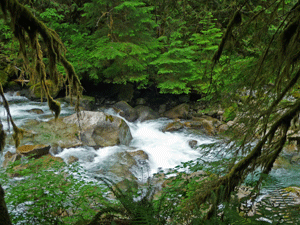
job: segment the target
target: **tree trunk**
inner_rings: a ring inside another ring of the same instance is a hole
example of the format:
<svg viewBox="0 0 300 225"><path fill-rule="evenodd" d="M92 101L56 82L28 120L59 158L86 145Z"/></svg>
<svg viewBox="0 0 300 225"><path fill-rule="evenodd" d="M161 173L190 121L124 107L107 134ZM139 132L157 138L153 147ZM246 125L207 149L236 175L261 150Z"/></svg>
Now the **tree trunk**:
<svg viewBox="0 0 300 225"><path fill-rule="evenodd" d="M6 205L4 198L4 191L1 185L0 186L0 225L10 225L12 224L10 219Z"/></svg>

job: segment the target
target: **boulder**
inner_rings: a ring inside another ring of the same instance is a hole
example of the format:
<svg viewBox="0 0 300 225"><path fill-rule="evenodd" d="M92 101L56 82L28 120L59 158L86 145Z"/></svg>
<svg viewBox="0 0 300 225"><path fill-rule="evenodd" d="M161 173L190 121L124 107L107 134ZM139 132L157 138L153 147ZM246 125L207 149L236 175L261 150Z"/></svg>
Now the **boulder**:
<svg viewBox="0 0 300 225"><path fill-rule="evenodd" d="M218 132L221 133L222 133L228 130L229 128L227 124L223 124L218 127Z"/></svg>
<svg viewBox="0 0 300 225"><path fill-rule="evenodd" d="M299 164L300 162L300 155L296 155L291 158L291 162L294 163Z"/></svg>
<svg viewBox="0 0 300 225"><path fill-rule="evenodd" d="M193 148L198 144L197 140L190 140L188 143L191 148Z"/></svg>
<svg viewBox="0 0 300 225"><path fill-rule="evenodd" d="M207 119L203 119L201 120L193 121L189 121L183 124L186 126L186 127L194 129L200 130L206 134L211 136L216 134L216 130L211 121L205 120Z"/></svg>
<svg viewBox="0 0 300 225"><path fill-rule="evenodd" d="M95 108L96 102L95 97L83 95L80 99L80 103L79 104L81 109L84 110L93 110ZM61 102L65 102L69 104L71 103L71 99L70 96L66 96L68 97L56 99ZM76 103L76 99L74 96L72 99L73 104Z"/></svg>
<svg viewBox="0 0 300 225"><path fill-rule="evenodd" d="M42 156L49 154L49 151L51 147L50 145L45 145L39 144L41 145L25 145L21 146L16 149L16 153L19 154L26 156L29 156L31 158L36 158L36 159L41 157Z"/></svg>
<svg viewBox="0 0 300 225"><path fill-rule="evenodd" d="M183 128L184 128L184 124L179 121L175 121L173 122L168 123L165 127L164 127L162 131L164 132L169 131L167 132L177 131Z"/></svg>
<svg viewBox="0 0 300 225"><path fill-rule="evenodd" d="M149 157L147 153L142 150L137 150L135 151L127 151L127 152L130 156L139 160L144 160L144 161L149 159Z"/></svg>
<svg viewBox="0 0 300 225"><path fill-rule="evenodd" d="M143 98L138 98L136 101L136 105L145 105L146 104L146 100Z"/></svg>
<svg viewBox="0 0 300 225"><path fill-rule="evenodd" d="M132 173L131 170L134 166L137 166L137 163L135 159L127 152L118 152L111 157L115 159L115 160L110 166L109 172L113 173L115 175L120 178L125 179L132 180L136 180L136 179Z"/></svg>
<svg viewBox="0 0 300 225"><path fill-rule="evenodd" d="M32 108L34 109L27 110L27 112L37 114L44 114L44 111L42 109L36 108Z"/></svg>
<svg viewBox="0 0 300 225"><path fill-rule="evenodd" d="M169 118L172 119L180 118L181 119L186 119L188 116L189 111L190 107L187 103L182 103L184 104L181 104L164 113L164 116Z"/></svg>
<svg viewBox="0 0 300 225"><path fill-rule="evenodd" d="M93 147L103 147L116 145L121 144L125 145L129 145L130 141L131 141L132 137L130 130L128 126L123 119L113 116L107 114L102 112L82 111L79 114L79 119L76 113L63 119L64 123L69 124L75 124L80 125L81 129L80 134L81 142L85 145Z"/></svg>
<svg viewBox="0 0 300 225"><path fill-rule="evenodd" d="M283 152L288 155L293 155L298 153L299 151L297 145L293 143L290 143L283 148Z"/></svg>
<svg viewBox="0 0 300 225"><path fill-rule="evenodd" d="M292 165L291 165L289 160L286 158L282 156L279 156L275 161L273 165L273 169L284 168L284 169L288 169L292 168Z"/></svg>
<svg viewBox="0 0 300 225"><path fill-rule="evenodd" d="M78 158L74 156L70 156L67 161L68 164L71 164L77 162L79 159Z"/></svg>
<svg viewBox="0 0 300 225"><path fill-rule="evenodd" d="M202 115L204 116L198 117L192 117L192 120L195 121L203 121L203 119L204 119L211 122L211 124L215 127L213 128L217 128L222 125L222 122L219 120L210 116Z"/></svg>
<svg viewBox="0 0 300 225"><path fill-rule="evenodd" d="M159 106L158 114L159 113L161 115L165 113L166 111L166 109L167 105L165 104L163 104Z"/></svg>
<svg viewBox="0 0 300 225"><path fill-rule="evenodd" d="M157 119L159 116L160 115L149 107L148 106L144 106L140 105L140 106L135 107L136 113L137 111L138 119L138 120L142 122L143 121Z"/></svg>
<svg viewBox="0 0 300 225"><path fill-rule="evenodd" d="M128 103L124 101L120 101L113 105L114 110L127 120L131 122L137 120L138 116L138 115L135 109L131 107Z"/></svg>
<svg viewBox="0 0 300 225"><path fill-rule="evenodd" d="M67 124L63 122L63 118L58 118L56 121L53 119L49 121L45 122L33 120L28 121L22 126L26 131L22 140L21 141L22 145L30 143L31 144L39 144L50 145L54 148L51 151L52 154L57 154L61 149L82 146L82 142L79 139L79 127L75 124Z"/></svg>

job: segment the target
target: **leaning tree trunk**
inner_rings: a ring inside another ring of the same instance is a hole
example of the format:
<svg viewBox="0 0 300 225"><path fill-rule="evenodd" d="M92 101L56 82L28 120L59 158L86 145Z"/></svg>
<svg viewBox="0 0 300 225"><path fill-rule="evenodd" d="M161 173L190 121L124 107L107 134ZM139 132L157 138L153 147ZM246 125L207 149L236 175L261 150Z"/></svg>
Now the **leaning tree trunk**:
<svg viewBox="0 0 300 225"><path fill-rule="evenodd" d="M4 198L4 191L0 183L0 225L10 225L12 224L10 220L10 219L6 205ZM5 143L5 137L6 135L4 131L3 130L3 126L0 120L0 153L1 153L4 147Z"/></svg>

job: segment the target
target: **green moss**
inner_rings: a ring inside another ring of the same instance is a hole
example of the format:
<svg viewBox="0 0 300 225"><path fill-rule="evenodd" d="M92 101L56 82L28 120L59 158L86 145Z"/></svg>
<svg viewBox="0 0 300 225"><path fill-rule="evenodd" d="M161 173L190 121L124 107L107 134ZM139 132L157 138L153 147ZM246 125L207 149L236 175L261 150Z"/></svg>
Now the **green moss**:
<svg viewBox="0 0 300 225"><path fill-rule="evenodd" d="M113 116L110 115L106 115L106 121L110 120L110 122L113 122L114 120Z"/></svg>
<svg viewBox="0 0 300 225"><path fill-rule="evenodd" d="M55 85L53 81L49 80L46 80L46 84L49 90L50 94L52 97L56 97L59 91L59 88ZM42 96L41 89L41 85L42 84L38 83L33 85L30 87L30 90L32 90L32 94L37 98L41 98ZM43 96L44 97L46 97L44 93Z"/></svg>
<svg viewBox="0 0 300 225"><path fill-rule="evenodd" d="M236 116L237 107L236 103L235 105L231 106L226 109L225 110L223 115L224 119L226 122L234 120Z"/></svg>

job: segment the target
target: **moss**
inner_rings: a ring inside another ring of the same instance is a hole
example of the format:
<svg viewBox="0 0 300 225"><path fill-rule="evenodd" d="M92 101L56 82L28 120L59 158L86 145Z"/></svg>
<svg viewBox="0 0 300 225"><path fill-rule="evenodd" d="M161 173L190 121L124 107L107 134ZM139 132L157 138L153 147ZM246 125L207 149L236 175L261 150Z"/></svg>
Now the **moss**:
<svg viewBox="0 0 300 225"><path fill-rule="evenodd" d="M41 85L40 83L36 83L31 86L30 89L31 90L33 95L37 98L39 98L46 97L44 93L41 92L44 91L42 87L41 89ZM57 95L59 91L59 87L56 86L54 82L50 80L46 80L45 84L46 84L49 90L50 95L55 98Z"/></svg>
<svg viewBox="0 0 300 225"><path fill-rule="evenodd" d="M106 115L106 121L110 120L108 121L112 122L114 121L114 120L113 116L109 115Z"/></svg>

